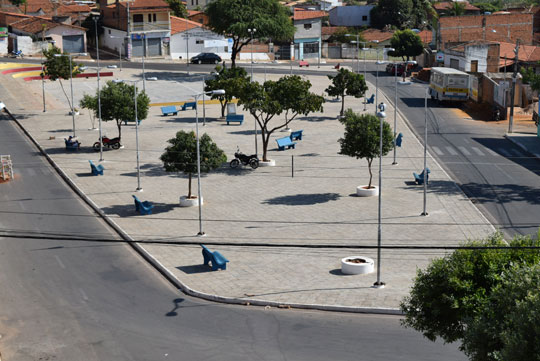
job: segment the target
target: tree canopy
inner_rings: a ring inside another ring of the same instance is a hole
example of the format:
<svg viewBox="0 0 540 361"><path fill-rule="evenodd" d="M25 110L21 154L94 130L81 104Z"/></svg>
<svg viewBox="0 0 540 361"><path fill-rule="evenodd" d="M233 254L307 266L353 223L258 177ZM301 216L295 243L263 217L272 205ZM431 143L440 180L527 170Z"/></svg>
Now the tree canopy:
<svg viewBox="0 0 540 361"><path fill-rule="evenodd" d="M388 25L395 27L399 29L403 28L405 23L409 20L409 16L413 8L413 0L379 0L377 5L371 10L371 26L376 28L381 29Z"/></svg>
<svg viewBox="0 0 540 361"><path fill-rule="evenodd" d="M528 236L517 236L509 242L505 241L501 233L497 232L483 240L465 242L464 246L475 247L479 249L460 249L442 258L436 259L424 270L418 270L409 296L405 297L400 306L405 315L403 324L422 332L424 336L433 341L439 338L448 343L462 340L461 349L473 360L491 361L500 360L537 360L539 354L528 354L529 358L505 357L496 358L497 354L502 355L509 350L515 350L517 337L527 332L515 329L520 327L524 330L538 319L537 308L525 310L526 306L538 301L533 298L529 298L531 289L539 289L528 287L538 282L538 269L530 274L528 267L537 267L540 261L540 249L524 249L519 247L540 246L540 240L535 240ZM538 337L539 333L523 338L523 352L529 347L538 350ZM536 345L528 344L532 336ZM525 314L517 315L518 311L527 311Z"/></svg>
<svg viewBox="0 0 540 361"><path fill-rule="evenodd" d="M112 81L108 81L104 87L100 90L101 110L101 115L102 121L108 121L115 120L118 128L118 137L121 138L121 129L123 121L135 120L135 86L124 83L116 83ZM148 114L150 99L144 91L137 93L137 117L140 121L146 118ZM80 104L84 107L92 110L96 116L98 113L98 93L96 90L96 96L91 96L85 94Z"/></svg>
<svg viewBox="0 0 540 361"><path fill-rule="evenodd" d="M344 117L339 121L345 125L344 137L339 139L341 148L339 154L355 157L358 159L366 159L368 163L368 169L370 176L368 186L371 189L372 175L371 167L373 159L379 156L380 150L380 120L374 114L358 114L353 112L352 109L348 109ZM392 131L390 125L385 121L383 121L383 156L387 154L394 146Z"/></svg>
<svg viewBox="0 0 540 361"><path fill-rule="evenodd" d="M342 103L340 114L342 116L344 112L344 103L346 95L358 98L362 97L368 89L364 78L362 74L357 74L342 67L336 75L328 75L328 77L332 82L325 91L331 96L341 97Z"/></svg>
<svg viewBox="0 0 540 361"><path fill-rule="evenodd" d="M212 95L211 99L218 99L221 105L221 116L224 117L227 104L235 97L237 98L243 88L250 80L245 68L235 67L228 68L220 66L217 66L215 76L205 81L205 91L209 91L221 89L225 90L225 94L217 95L219 94Z"/></svg>
<svg viewBox="0 0 540 361"><path fill-rule="evenodd" d="M408 60L412 57L422 54L423 50L423 44L421 39L416 33L409 29L404 30L399 30L394 33L391 39L391 46L396 50L394 51L388 52L388 55L397 57L401 56L404 60Z"/></svg>
<svg viewBox="0 0 540 361"><path fill-rule="evenodd" d="M251 35L247 29L255 29L254 38L259 39L271 39L277 41L290 41L293 37L295 28L292 23L289 10L276 0L214 0L207 5L206 11L209 21L209 27L216 33L224 35L233 39L231 58L232 66L235 66L236 57L240 50L251 41Z"/></svg>
<svg viewBox="0 0 540 361"><path fill-rule="evenodd" d="M197 173L197 155L196 134L192 130L191 132L179 131L174 138L168 140L169 144L160 158L164 165L165 172L183 172L187 174L189 178L188 185L188 198L193 198L191 189L192 179L192 174ZM200 162L200 171L206 173L221 166L227 159L225 153L214 143L209 135L205 133L199 138Z"/></svg>
<svg viewBox="0 0 540 361"><path fill-rule="evenodd" d="M182 1L178 0L165 0L169 6L170 10L171 8L172 14L170 14L177 17L186 18L187 18L188 14L185 4Z"/></svg>

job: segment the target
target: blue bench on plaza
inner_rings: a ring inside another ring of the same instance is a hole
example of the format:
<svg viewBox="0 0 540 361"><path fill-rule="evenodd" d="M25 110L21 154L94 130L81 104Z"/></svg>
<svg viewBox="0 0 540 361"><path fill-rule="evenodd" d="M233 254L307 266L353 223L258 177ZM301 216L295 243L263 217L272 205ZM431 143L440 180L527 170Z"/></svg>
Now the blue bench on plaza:
<svg viewBox="0 0 540 361"><path fill-rule="evenodd" d="M285 150L285 146L286 147L288 148L286 149L295 148L296 142L293 142L290 137L285 137L276 139L278 146L278 150Z"/></svg>
<svg viewBox="0 0 540 361"><path fill-rule="evenodd" d="M196 109L197 105L197 103L195 102L187 102L182 105L181 110L184 111L188 109L186 108L191 108L192 110Z"/></svg>
<svg viewBox="0 0 540 361"><path fill-rule="evenodd" d="M67 150L76 150L80 149L80 145L81 143L77 140L72 138L72 136L69 136L69 139L64 138L65 142L65 146Z"/></svg>
<svg viewBox="0 0 540 361"><path fill-rule="evenodd" d="M208 265L211 260L212 264L212 270L215 271L219 269L226 270L226 263L229 262L223 255L217 251L211 252L207 247L202 244L200 244L202 248L202 254L204 259L203 262L204 265Z"/></svg>
<svg viewBox="0 0 540 361"><path fill-rule="evenodd" d="M99 175L103 175L103 171L105 168L100 164L96 166L90 159L89 161L91 168L92 174L95 176Z"/></svg>
<svg viewBox="0 0 540 361"><path fill-rule="evenodd" d="M366 99L366 104L374 104L375 96L375 94L372 94L372 96L370 98Z"/></svg>
<svg viewBox="0 0 540 361"><path fill-rule="evenodd" d="M148 215L152 214L152 210L154 206L151 202L147 201L141 201L134 195L132 195L134 199L135 207L136 211L143 215Z"/></svg>
<svg viewBox="0 0 540 361"><path fill-rule="evenodd" d="M419 174L413 172L413 175L415 179L416 184L421 185L425 184L424 183L424 171L423 171ZM427 171L426 178L427 183L429 183L429 176L430 172L429 168L426 168Z"/></svg>
<svg viewBox="0 0 540 361"><path fill-rule="evenodd" d="M176 106L163 106L165 107L161 107L161 111L163 116L166 116L170 114L175 115L179 114L178 113L178 109L177 111Z"/></svg>
<svg viewBox="0 0 540 361"><path fill-rule="evenodd" d="M303 130L300 130L296 131L292 131L290 135L290 139L293 140L302 140L302 134Z"/></svg>
<svg viewBox="0 0 540 361"><path fill-rule="evenodd" d="M228 126L230 122L238 122L240 126L242 124L244 119L244 115L242 114L227 114L226 119L227 124Z"/></svg>
<svg viewBox="0 0 540 361"><path fill-rule="evenodd" d="M400 132L396 138L395 141L395 145L399 147L403 146L402 145L403 134Z"/></svg>

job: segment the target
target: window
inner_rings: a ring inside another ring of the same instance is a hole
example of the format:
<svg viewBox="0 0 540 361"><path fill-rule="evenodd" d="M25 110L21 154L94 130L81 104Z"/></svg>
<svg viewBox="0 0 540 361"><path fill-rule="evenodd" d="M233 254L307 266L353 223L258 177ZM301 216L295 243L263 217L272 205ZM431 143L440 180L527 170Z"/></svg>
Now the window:
<svg viewBox="0 0 540 361"><path fill-rule="evenodd" d="M141 14L134 14L133 17L133 22L136 23L140 23L144 22L143 15Z"/></svg>
<svg viewBox="0 0 540 361"><path fill-rule="evenodd" d="M153 21L156 22L156 14L153 14Z"/></svg>
<svg viewBox="0 0 540 361"><path fill-rule="evenodd" d="M148 14L148 22L152 22L152 15L150 14Z"/></svg>
<svg viewBox="0 0 540 361"><path fill-rule="evenodd" d="M362 21L368 21L368 17L365 15L363 16L362 17Z"/></svg>
<svg viewBox="0 0 540 361"><path fill-rule="evenodd" d="M196 40L196 44L204 44L204 40Z"/></svg>
<svg viewBox="0 0 540 361"><path fill-rule="evenodd" d="M308 24L304 24L304 29L308 30L312 28L312 24L310 23Z"/></svg>

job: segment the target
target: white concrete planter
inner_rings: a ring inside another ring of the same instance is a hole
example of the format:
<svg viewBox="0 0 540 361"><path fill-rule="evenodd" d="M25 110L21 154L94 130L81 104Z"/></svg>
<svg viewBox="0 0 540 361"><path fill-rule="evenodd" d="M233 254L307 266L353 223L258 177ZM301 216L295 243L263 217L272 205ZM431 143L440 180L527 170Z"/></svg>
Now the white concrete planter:
<svg viewBox="0 0 540 361"><path fill-rule="evenodd" d="M265 161L260 160L259 162L259 166L262 167L266 167L275 166L275 160L269 159L271 160Z"/></svg>
<svg viewBox="0 0 540 361"><path fill-rule="evenodd" d="M80 112L79 111L75 111L74 114L75 115L80 115ZM71 110L68 114L71 116L72 114Z"/></svg>
<svg viewBox="0 0 540 361"><path fill-rule="evenodd" d="M367 257L361 256L350 256L342 259L341 262L341 270L343 274L366 274L370 273L374 271L374 263L373 259ZM354 261L357 260L357 262Z"/></svg>
<svg viewBox="0 0 540 361"><path fill-rule="evenodd" d="M292 129L287 127L288 128L285 128L281 129L281 132L292 132Z"/></svg>
<svg viewBox="0 0 540 361"><path fill-rule="evenodd" d="M183 207L191 207L198 206L198 199L197 197L193 198L187 198L187 196L181 196L180 199L180 206ZM204 199L205 198L201 197L201 205L205 204L204 203Z"/></svg>
<svg viewBox="0 0 540 361"><path fill-rule="evenodd" d="M363 197L378 196L379 194L379 188L376 186L372 185L372 188L367 189L367 185L362 185L364 186L359 186L356 188L356 192L357 196Z"/></svg>

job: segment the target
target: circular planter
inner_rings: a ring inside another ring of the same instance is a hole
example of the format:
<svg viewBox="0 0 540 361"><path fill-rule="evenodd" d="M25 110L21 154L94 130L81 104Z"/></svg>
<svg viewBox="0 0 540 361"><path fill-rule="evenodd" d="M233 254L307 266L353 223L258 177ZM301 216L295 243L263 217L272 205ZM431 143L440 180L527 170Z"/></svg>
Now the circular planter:
<svg viewBox="0 0 540 361"><path fill-rule="evenodd" d="M366 274L370 273L374 271L374 263L373 259L367 257L361 256L350 256L342 259L341 262L341 270L343 274Z"/></svg>
<svg viewBox="0 0 540 361"><path fill-rule="evenodd" d="M280 132L292 132L292 129L290 128L284 128L280 130L282 131Z"/></svg>
<svg viewBox="0 0 540 361"><path fill-rule="evenodd" d="M183 207L191 207L198 206L198 199L197 197L191 198L187 198L187 196L181 196L180 199L180 206ZM201 198L201 205L205 204L204 203L204 200L202 196Z"/></svg>
<svg viewBox="0 0 540 361"><path fill-rule="evenodd" d="M74 115L80 115L80 112L78 111L74 111L74 113L73 111ZM73 115L72 112L72 111L71 111L67 114L72 115Z"/></svg>
<svg viewBox="0 0 540 361"><path fill-rule="evenodd" d="M359 186L356 188L356 192L357 196L363 197L378 196L379 194L379 188L376 186L371 185L373 186L371 188L367 188L368 186L366 185L362 185L364 186Z"/></svg>
<svg viewBox="0 0 540 361"><path fill-rule="evenodd" d="M259 166L262 167L266 167L275 166L275 160L269 159L271 160L265 161L260 160L259 162Z"/></svg>

